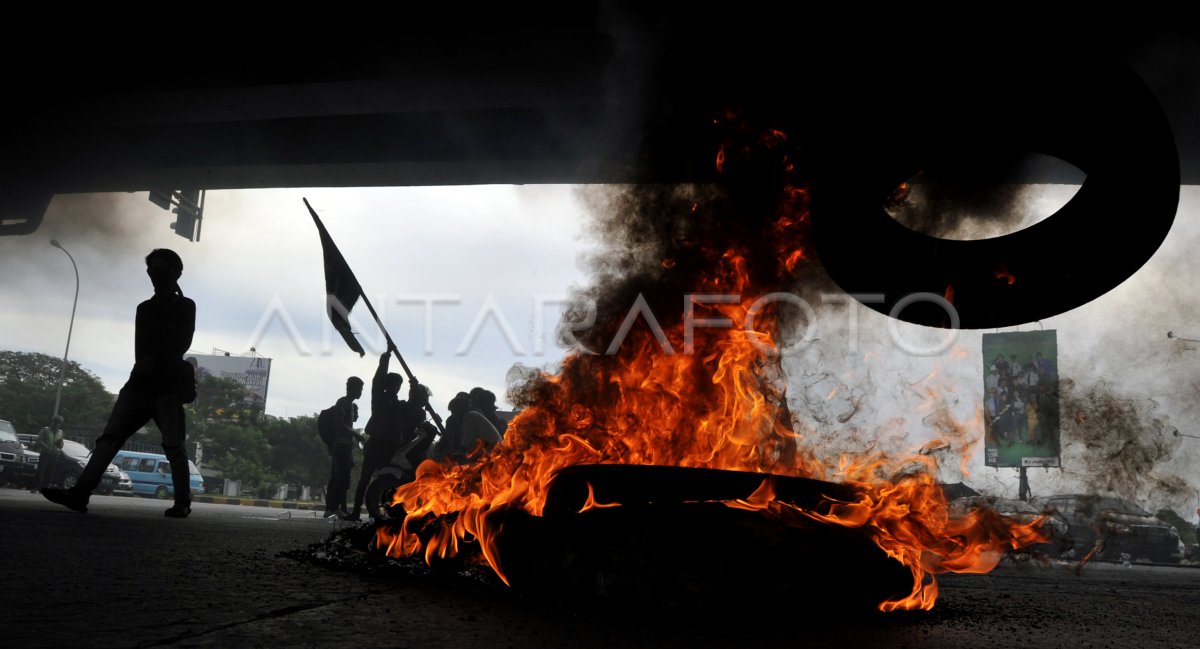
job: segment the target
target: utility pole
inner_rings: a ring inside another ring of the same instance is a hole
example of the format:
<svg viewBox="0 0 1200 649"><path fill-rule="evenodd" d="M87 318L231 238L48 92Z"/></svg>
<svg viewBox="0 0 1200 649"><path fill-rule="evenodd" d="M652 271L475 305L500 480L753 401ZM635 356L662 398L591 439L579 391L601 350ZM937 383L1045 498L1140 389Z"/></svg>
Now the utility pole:
<svg viewBox="0 0 1200 649"><path fill-rule="evenodd" d="M71 262L74 270L76 283L74 299L65 350L60 371L53 414L54 416L58 416L60 406L66 367L67 366L70 343L73 330L73 322L75 317L79 292L79 278L78 269L72 255L56 240L52 239L50 243L52 246L61 250L67 255Z"/></svg>

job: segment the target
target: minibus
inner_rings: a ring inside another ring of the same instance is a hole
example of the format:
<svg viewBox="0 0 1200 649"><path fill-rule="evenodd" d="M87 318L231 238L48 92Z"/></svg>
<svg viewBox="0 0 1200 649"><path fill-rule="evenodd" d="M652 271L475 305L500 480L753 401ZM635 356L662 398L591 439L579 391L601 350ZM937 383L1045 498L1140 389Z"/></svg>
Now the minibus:
<svg viewBox="0 0 1200 649"><path fill-rule="evenodd" d="M137 495L162 499L172 498L174 494L171 466L165 455L121 450L114 459L114 463L129 475L133 483L133 494ZM199 470L193 462L188 460L191 494L196 495L205 493L202 477Z"/></svg>

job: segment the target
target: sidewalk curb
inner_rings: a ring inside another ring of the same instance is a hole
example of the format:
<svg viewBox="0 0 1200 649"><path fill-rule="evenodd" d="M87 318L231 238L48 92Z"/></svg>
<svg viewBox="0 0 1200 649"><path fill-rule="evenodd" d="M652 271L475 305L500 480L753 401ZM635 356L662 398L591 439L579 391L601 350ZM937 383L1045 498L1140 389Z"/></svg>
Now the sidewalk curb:
<svg viewBox="0 0 1200 649"><path fill-rule="evenodd" d="M193 497L193 502L216 504L251 506L314 511L323 510L324 505L320 503L256 499L225 496L198 495Z"/></svg>

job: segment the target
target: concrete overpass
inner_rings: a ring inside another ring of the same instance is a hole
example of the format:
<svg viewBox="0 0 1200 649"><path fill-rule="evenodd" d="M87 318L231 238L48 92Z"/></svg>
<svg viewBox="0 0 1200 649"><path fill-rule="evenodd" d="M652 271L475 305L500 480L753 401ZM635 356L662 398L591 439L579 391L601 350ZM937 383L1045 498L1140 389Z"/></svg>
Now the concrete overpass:
<svg viewBox="0 0 1200 649"><path fill-rule="evenodd" d="M978 82L970 73L981 60L1006 62L1037 51L1052 70L1059 54L1118 58L1133 66L1165 105L1183 154L1185 181L1198 179L1200 42L1159 19L1140 21L1121 15L1091 26L1080 19L993 17L964 21L957 31L933 27L921 17L814 16L805 11L739 7L736 13L710 14L680 9L645 9L623 2L582 2L551 10L431 11L339 20L299 13L284 20L225 15L191 20L155 17L148 32L113 24L112 15L77 16L71 25L47 15L42 43L33 50L14 40L3 46L11 67L2 158L7 219L25 209L22 195L179 187L226 188L702 180L712 175L712 115L729 107L753 107L793 125L795 136L830 144L866 140L946 101ZM1021 80L997 78L995 94L1022 93ZM964 106L984 121L995 117L986 106ZM903 147L903 129L890 144Z"/></svg>
<svg viewBox="0 0 1200 649"><path fill-rule="evenodd" d="M0 232L14 234L34 231L51 196L57 193L268 187L706 181L716 178L713 159L721 138L713 117L736 108L754 128L781 127L827 197L865 196L875 207L890 188L924 165L968 166L1029 152L1048 153L1076 165L1013 167L1006 177L1022 182L1088 182L1128 193L1123 210L1156 191L1141 184L1174 186L1174 160L1184 184L1200 181L1200 37L1168 16L990 15L826 15L750 2L716 12L597 0L560 4L549 11L516 8L397 10L397 14L335 17L324 11L278 16L212 15L187 19L157 16L146 30L104 13L43 18L37 50L11 39L0 50L11 65L0 161ZM1153 122L1135 96L1147 89L1170 126L1152 164L1144 162L1139 128ZM1134 248L1129 266L1135 270L1164 237L1170 221L1129 229L1118 244ZM956 258L928 258L929 277L906 287L968 282L944 269L979 257L980 243ZM820 257L831 270L857 265L864 252L842 259L826 245ZM1163 213L1175 211L1171 200L1146 198ZM1015 263L1010 249L981 256ZM1064 226L1052 246L1077 235ZM851 291L857 281L844 273L837 281ZM870 260L884 259L887 250L869 250ZM948 246L914 239L910 246Z"/></svg>

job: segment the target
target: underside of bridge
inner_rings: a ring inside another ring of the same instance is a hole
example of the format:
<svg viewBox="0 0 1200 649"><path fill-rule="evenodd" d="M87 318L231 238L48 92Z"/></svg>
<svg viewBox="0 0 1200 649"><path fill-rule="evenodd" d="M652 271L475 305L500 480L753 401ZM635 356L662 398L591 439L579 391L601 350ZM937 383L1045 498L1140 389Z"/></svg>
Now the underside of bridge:
<svg viewBox="0 0 1200 649"><path fill-rule="evenodd" d="M720 14L680 8L648 9L626 2L571 2L548 11L514 9L444 10L333 20L314 12L265 20L228 15L201 19L153 19L154 30L113 21L112 16L75 16L68 28L47 17L36 49L13 41L3 47L10 66L0 189L0 217L8 226L39 215L53 194L78 192L336 186L705 181L714 178L715 117L734 111L754 127L784 129L816 174L873 176L875 162L907 151L952 158L986 157L1003 147L1062 156L1088 174L1086 154L1077 160L1034 142L1012 141L1033 120L1071 120L1081 105L1061 106L1053 88L1080 78L1102 99L1106 75L1118 67L1129 67L1160 103L1174 133L1184 183L1200 180L1200 41L1163 19L993 16L954 23L955 18L900 15L819 17L802 11L739 5ZM1033 167L1020 180L1079 181L1082 173ZM1100 145L1123 124L1089 123L1083 138Z"/></svg>

